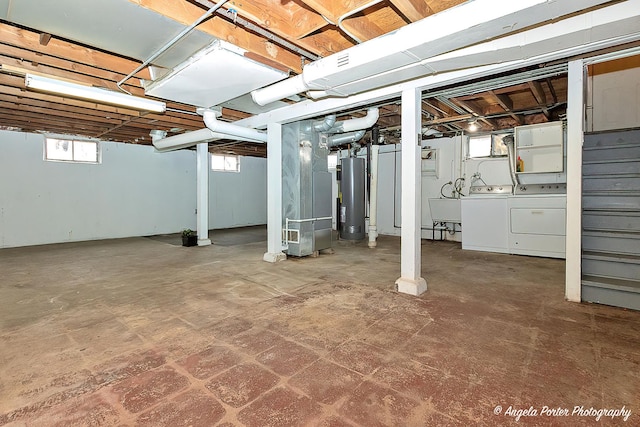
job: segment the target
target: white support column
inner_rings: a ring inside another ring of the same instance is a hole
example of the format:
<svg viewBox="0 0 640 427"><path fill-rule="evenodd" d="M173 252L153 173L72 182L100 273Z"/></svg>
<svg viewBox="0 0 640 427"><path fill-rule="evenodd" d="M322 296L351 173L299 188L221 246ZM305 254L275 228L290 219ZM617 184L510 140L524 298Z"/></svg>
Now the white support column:
<svg viewBox="0 0 640 427"><path fill-rule="evenodd" d="M575 60L568 63L567 131L567 195L566 218L566 250L565 283L565 297L568 301L581 302L581 250L582 196L582 162L583 132L585 117L584 101L585 81L585 72L583 60Z"/></svg>
<svg viewBox="0 0 640 427"><path fill-rule="evenodd" d="M264 261L275 263L286 259L286 255L282 251L282 140L282 126L278 123L269 123L267 127L267 227L268 240L267 243L268 247L266 252L263 257Z"/></svg>
<svg viewBox="0 0 640 427"><path fill-rule="evenodd" d="M427 285L425 279L421 277L421 162L420 152L421 148L421 90L411 88L403 91L401 96L402 114L401 122L402 128L401 142L402 156L401 195L401 277L395 281L399 292L414 295L419 295L426 291Z"/></svg>
<svg viewBox="0 0 640 427"><path fill-rule="evenodd" d="M197 224L198 246L202 246L211 245L211 241L208 236L208 212L209 190L209 160L208 143L198 143L197 146L197 219Z"/></svg>

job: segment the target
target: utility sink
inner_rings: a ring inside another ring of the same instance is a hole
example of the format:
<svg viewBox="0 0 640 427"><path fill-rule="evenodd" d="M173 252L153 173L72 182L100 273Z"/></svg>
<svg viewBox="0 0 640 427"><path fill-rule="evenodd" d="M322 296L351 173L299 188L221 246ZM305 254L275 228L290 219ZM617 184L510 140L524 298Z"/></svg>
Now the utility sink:
<svg viewBox="0 0 640 427"><path fill-rule="evenodd" d="M442 222L461 223L461 203L460 199L434 198L428 198L431 216L433 222Z"/></svg>

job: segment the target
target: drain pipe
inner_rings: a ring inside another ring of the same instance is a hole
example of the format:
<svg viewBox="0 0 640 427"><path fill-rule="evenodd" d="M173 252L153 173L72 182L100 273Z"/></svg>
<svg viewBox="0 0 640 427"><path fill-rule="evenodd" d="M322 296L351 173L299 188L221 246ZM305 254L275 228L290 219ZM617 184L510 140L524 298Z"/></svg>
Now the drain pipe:
<svg viewBox="0 0 640 427"><path fill-rule="evenodd" d="M211 15L224 4L229 0L222 0L213 6L197 20L189 26L187 27L157 51L134 70L117 83L117 87L124 92L130 93L121 87L125 82L151 63L155 59L192 31L201 23Z"/></svg>
<svg viewBox="0 0 640 427"><path fill-rule="evenodd" d="M370 146L371 152L371 185L370 190L369 223L369 230L368 237L369 235L368 248L375 248L377 245L377 194L378 172L379 144L371 142Z"/></svg>
<svg viewBox="0 0 640 427"><path fill-rule="evenodd" d="M262 132L255 129L245 127L226 122L217 121L217 116L219 113L213 110L204 110L203 115L204 123L210 131L225 134L232 139L244 138L244 140L250 139L254 142L267 142L267 136L266 132Z"/></svg>

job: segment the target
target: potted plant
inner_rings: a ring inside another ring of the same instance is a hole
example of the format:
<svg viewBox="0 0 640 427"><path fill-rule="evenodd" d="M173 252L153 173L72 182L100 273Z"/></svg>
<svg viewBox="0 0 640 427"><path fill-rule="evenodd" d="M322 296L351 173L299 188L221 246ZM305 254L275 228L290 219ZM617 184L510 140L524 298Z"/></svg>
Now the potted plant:
<svg viewBox="0 0 640 427"><path fill-rule="evenodd" d="M182 245L187 247L192 246L197 246L197 235L196 231L189 229L184 229L182 232Z"/></svg>

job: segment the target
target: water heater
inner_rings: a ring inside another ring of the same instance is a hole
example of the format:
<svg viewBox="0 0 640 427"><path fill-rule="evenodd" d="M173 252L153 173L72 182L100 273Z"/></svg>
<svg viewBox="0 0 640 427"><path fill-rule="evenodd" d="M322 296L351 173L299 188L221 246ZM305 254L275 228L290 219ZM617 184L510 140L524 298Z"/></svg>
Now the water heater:
<svg viewBox="0 0 640 427"><path fill-rule="evenodd" d="M340 238L347 240L360 240L365 238L365 161L363 158L351 157L342 159L341 185L342 199L340 210Z"/></svg>

